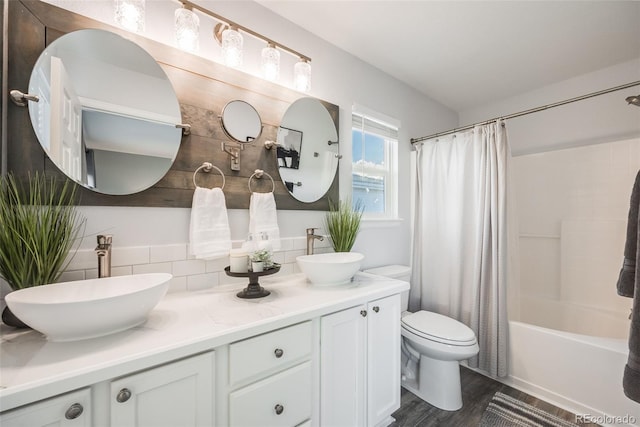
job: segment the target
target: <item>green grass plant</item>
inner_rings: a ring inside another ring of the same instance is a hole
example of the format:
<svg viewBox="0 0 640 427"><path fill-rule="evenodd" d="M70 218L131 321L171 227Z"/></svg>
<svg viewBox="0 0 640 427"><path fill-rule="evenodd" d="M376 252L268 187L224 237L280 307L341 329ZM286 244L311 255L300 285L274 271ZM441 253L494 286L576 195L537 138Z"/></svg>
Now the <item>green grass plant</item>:
<svg viewBox="0 0 640 427"><path fill-rule="evenodd" d="M73 256L68 256L75 244L74 255L79 243L80 231L84 229L86 221L76 209L76 185L71 181L67 180L61 183L52 178L48 178L43 174L28 175L27 181L20 181L10 174L0 177L0 276L5 279L14 290L56 282Z"/></svg>
<svg viewBox="0 0 640 427"><path fill-rule="evenodd" d="M364 205L359 201L352 205L351 200L341 201L340 200L336 203L329 201L329 206L330 210L325 214L325 228L329 233L333 248L335 252L348 252L352 249L359 231L361 219L364 209Z"/></svg>

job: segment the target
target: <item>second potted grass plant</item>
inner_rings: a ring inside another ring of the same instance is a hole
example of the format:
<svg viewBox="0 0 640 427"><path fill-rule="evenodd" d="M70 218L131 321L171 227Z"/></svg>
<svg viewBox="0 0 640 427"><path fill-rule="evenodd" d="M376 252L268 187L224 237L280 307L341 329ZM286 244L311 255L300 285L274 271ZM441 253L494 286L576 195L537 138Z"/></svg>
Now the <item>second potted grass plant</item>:
<svg viewBox="0 0 640 427"><path fill-rule="evenodd" d="M364 209L364 206L359 199L353 206L351 200L339 201L336 203L329 201L330 210L326 213L325 220L325 228L329 234L333 248L335 252L350 252L354 244L360 228L360 224Z"/></svg>

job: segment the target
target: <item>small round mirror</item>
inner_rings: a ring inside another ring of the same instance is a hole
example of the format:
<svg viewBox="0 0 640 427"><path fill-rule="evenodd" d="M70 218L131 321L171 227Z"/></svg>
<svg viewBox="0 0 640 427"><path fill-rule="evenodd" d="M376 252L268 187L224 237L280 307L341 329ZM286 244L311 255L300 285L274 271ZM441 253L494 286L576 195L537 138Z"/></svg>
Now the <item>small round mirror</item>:
<svg viewBox="0 0 640 427"><path fill-rule="evenodd" d="M250 143L260 136L262 129L262 125L260 116L253 106L244 101L238 100L234 100L226 104L220 116L224 132L227 136L235 141L242 143Z"/></svg>
<svg viewBox="0 0 640 427"><path fill-rule="evenodd" d="M158 63L140 46L116 34L104 30L86 29L69 33L57 39L42 52L32 71L29 84L29 93L39 95L40 102L29 102L29 113L34 131L43 149L56 166L69 177L84 187L104 194L121 195L139 192L157 183L169 170L177 154L181 140L181 129L176 127L181 121L180 107L171 83Z"/></svg>
<svg viewBox="0 0 640 427"><path fill-rule="evenodd" d="M338 166L338 138L336 126L328 110L317 98L301 98L294 102L285 113L278 130L277 141L277 159L280 176L292 196L302 202L309 203L314 202L322 198L332 185Z"/></svg>

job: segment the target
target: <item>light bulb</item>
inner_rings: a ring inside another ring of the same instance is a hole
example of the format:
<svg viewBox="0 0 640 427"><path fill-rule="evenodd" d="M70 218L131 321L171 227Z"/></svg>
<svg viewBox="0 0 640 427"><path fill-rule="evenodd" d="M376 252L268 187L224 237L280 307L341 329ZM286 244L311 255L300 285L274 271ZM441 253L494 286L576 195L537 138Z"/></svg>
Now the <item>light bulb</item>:
<svg viewBox="0 0 640 427"><path fill-rule="evenodd" d="M199 48L199 17L192 11L184 8L180 8L175 10L175 31L177 46L182 49L189 52L196 52Z"/></svg>
<svg viewBox="0 0 640 427"><path fill-rule="evenodd" d="M296 90L303 92L309 92L311 85L311 65L306 59L302 59L294 65L294 86Z"/></svg>
<svg viewBox="0 0 640 427"><path fill-rule="evenodd" d="M266 80L274 81L278 80L280 68L280 53L273 44L269 43L267 47L263 48L261 54L261 65L263 76Z"/></svg>
<svg viewBox="0 0 640 427"><path fill-rule="evenodd" d="M238 67L242 65L243 55L243 38L239 31L233 28L229 27L222 32L222 53L224 62L227 66L234 67Z"/></svg>
<svg viewBox="0 0 640 427"><path fill-rule="evenodd" d="M138 33L143 33L145 30L145 0L115 0L114 4L115 6L115 22L119 25L130 31Z"/></svg>

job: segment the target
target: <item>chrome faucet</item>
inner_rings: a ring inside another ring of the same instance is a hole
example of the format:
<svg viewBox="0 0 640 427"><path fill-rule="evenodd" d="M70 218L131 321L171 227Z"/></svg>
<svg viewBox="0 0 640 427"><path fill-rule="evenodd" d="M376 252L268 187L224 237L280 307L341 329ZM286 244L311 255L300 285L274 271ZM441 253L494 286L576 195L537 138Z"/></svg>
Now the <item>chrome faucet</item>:
<svg viewBox="0 0 640 427"><path fill-rule="evenodd" d="M319 235L314 234L316 228L307 228L306 231L306 239L307 244L306 249L306 254L311 256L314 252L314 242L316 239L321 241L324 240L324 237Z"/></svg>
<svg viewBox="0 0 640 427"><path fill-rule="evenodd" d="M98 259L98 278L111 277L111 257L112 235L97 235L97 245L95 249Z"/></svg>

